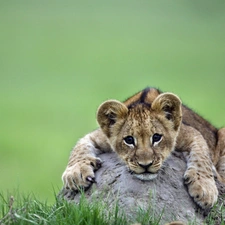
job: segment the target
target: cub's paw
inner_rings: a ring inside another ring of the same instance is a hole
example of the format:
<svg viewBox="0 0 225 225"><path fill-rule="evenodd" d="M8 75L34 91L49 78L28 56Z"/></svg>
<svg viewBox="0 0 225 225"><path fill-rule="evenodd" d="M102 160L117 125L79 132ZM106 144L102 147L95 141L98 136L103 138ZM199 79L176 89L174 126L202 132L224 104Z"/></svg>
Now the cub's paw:
<svg viewBox="0 0 225 225"><path fill-rule="evenodd" d="M64 187L67 189L74 190L76 191L82 189L87 189L91 184L95 182L95 178L94 171L95 171L101 167L102 162L100 158L92 157L93 156L89 156L82 159L78 160L74 162L74 165L70 166L68 165L62 176L63 184L64 182Z"/></svg>
<svg viewBox="0 0 225 225"><path fill-rule="evenodd" d="M213 176L206 175L201 172L197 171L194 169L190 169L185 172L184 177L185 185L187 183L190 196L193 197L195 202L204 209L211 208L217 201L218 196L218 192Z"/></svg>

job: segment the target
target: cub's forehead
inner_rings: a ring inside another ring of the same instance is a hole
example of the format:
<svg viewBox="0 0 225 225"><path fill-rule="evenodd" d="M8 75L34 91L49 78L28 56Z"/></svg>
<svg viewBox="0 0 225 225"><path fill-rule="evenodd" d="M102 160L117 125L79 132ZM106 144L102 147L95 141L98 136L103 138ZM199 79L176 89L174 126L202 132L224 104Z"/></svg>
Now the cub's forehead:
<svg viewBox="0 0 225 225"><path fill-rule="evenodd" d="M140 104L138 104L138 105L129 109L128 114L128 119L139 121L142 121L143 122L147 120L147 122L150 118L151 114L150 108L144 105Z"/></svg>
<svg viewBox="0 0 225 225"><path fill-rule="evenodd" d="M158 120L151 112L150 107L145 106L140 104L135 107L129 109L128 114L128 116L125 123L124 124L123 130L126 132L137 133L143 133L143 132L147 134L149 133L153 133L157 131L160 132L163 130L164 130L163 125Z"/></svg>
<svg viewBox="0 0 225 225"><path fill-rule="evenodd" d="M143 107L139 107L141 106L130 109L129 108L128 116L124 125L125 125L125 129L128 131L128 130L132 131L138 131L138 130L146 132L151 130L153 123L152 125L152 120L150 110L147 108Z"/></svg>

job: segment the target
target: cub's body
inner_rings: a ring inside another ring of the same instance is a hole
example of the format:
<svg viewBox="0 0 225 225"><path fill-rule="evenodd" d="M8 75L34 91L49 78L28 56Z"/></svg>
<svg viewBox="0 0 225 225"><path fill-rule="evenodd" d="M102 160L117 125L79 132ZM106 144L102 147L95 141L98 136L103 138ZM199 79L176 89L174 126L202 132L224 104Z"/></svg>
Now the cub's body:
<svg viewBox="0 0 225 225"><path fill-rule="evenodd" d="M189 193L202 208L210 208L217 201L218 191L215 184L214 175L223 182L225 177L225 129L218 130L201 117L185 106L181 104L180 99L175 95L171 93L162 93L158 90L154 88L147 88L142 91L129 98L122 103L118 101L114 100L107 101L100 105L97 114L97 118L100 128L88 134L77 143L72 152L66 169L62 177L65 187L76 190L82 187L87 187L94 182L94 171L100 167L101 161L97 156L98 153L109 151L115 151L118 155L125 163L130 171L137 177L146 177L146 179L151 179L155 178L163 163L174 149L187 152L187 169L184 175L184 180L188 187Z"/></svg>

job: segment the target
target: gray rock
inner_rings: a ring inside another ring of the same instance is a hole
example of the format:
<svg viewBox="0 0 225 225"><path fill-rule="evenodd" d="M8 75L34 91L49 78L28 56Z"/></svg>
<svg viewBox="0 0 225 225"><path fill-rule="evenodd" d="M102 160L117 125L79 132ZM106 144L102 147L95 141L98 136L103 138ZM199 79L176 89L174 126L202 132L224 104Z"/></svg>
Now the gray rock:
<svg viewBox="0 0 225 225"><path fill-rule="evenodd" d="M163 210L163 214L161 224L175 220L186 222L195 220L197 224L202 224L204 212L197 206L189 195L186 187L183 182L183 177L186 167L186 163L183 158L182 155L172 154L164 164L163 168L159 172L156 179L149 181L145 181L138 179L130 173L124 163L120 161L115 153L105 153L99 156L103 161L103 165L96 173L96 183L94 184L85 192L88 199L91 199L94 195L106 202L109 208L115 204L115 201L118 201L120 207L125 211L127 216L134 215L136 208L148 209L150 204L155 214L159 215ZM75 193L64 189L61 193L63 194L65 199L72 200L79 203L80 193Z"/></svg>

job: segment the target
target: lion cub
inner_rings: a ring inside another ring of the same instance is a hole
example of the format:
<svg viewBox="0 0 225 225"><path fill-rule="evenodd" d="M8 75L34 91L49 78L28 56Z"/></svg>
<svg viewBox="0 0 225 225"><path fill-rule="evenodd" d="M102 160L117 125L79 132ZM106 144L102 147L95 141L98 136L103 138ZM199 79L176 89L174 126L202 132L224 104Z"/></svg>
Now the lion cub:
<svg viewBox="0 0 225 225"><path fill-rule="evenodd" d="M184 175L184 181L188 187L189 194L194 198L195 202L203 208L210 208L216 203L218 196L218 192L214 178L214 173L223 183L225 176L225 128L218 130L201 117L182 104L178 96L171 93L161 93L158 89L152 88L147 88L128 99L122 103L116 100L110 100L101 104L97 112L97 118L100 128L88 134L80 140L72 150L67 167L62 176L65 188L76 190L90 186L95 180L94 171L98 169L101 165L101 159L96 157L100 153L110 151L115 151L128 167L136 176L146 180L155 178L163 163L174 150L186 152L187 164L187 169Z"/></svg>

